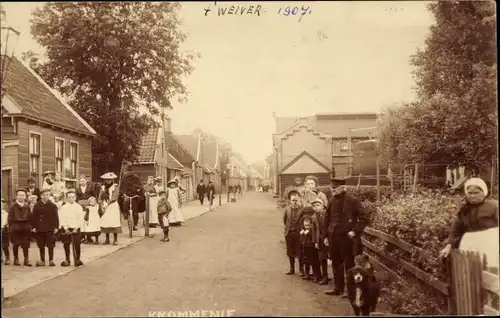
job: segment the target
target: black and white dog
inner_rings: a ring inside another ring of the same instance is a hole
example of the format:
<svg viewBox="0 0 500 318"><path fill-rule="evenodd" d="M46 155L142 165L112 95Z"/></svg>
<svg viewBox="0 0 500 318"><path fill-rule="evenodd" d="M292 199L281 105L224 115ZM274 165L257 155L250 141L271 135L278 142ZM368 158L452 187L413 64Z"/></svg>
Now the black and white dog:
<svg viewBox="0 0 500 318"><path fill-rule="evenodd" d="M368 262L363 264L357 260L356 266L349 270L347 274L347 288L348 298L356 316L369 316L371 312L375 312L380 292L379 286L373 274L373 271L369 269L367 265L372 265Z"/></svg>

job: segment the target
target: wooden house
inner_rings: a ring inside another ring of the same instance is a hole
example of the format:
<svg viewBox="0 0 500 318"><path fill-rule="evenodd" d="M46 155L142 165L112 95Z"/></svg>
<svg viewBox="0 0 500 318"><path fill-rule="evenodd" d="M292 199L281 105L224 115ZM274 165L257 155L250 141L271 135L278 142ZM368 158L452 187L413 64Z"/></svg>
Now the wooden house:
<svg viewBox="0 0 500 318"><path fill-rule="evenodd" d="M276 132L273 136L273 155L271 168L275 177L276 190L279 194L288 186L293 184L295 178L299 177L303 179L308 175L314 175L319 179L320 185L328 184L332 175L339 177L347 177L351 176L352 156L350 143L370 139L372 133L362 130L363 128L376 126L377 114L365 113L363 114L319 114L307 117L275 117L276 123Z"/></svg>
<svg viewBox="0 0 500 318"><path fill-rule="evenodd" d="M2 108L2 139L1 143L2 151L2 194L7 201L11 201L14 196L15 189L27 187L27 179L31 176L35 178L37 188L43 184L43 172L49 170L61 172L64 178L69 181L69 186L76 186L78 178L83 175L92 176L92 141L96 131L69 106L58 92L53 89L25 63L13 57L9 63L2 89L4 94L1 102Z"/></svg>

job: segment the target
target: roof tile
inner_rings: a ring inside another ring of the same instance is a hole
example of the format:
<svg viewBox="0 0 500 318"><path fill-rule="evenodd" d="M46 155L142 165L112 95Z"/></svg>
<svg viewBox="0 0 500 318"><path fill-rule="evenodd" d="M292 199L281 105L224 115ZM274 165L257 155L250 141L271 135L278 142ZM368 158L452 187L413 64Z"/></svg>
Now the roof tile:
<svg viewBox="0 0 500 318"><path fill-rule="evenodd" d="M46 86L35 76L31 72L28 68L23 65L18 59L14 57L9 62L4 84L3 84L5 91L22 109L22 114L29 116L54 125L55 126L75 131L89 135L95 134L87 128L55 95L52 91L48 90Z"/></svg>
<svg viewBox="0 0 500 318"><path fill-rule="evenodd" d="M157 145L158 131L159 127L151 127L147 132L142 138L139 150L139 154L137 159L137 163L146 163L153 162L154 158L155 150Z"/></svg>

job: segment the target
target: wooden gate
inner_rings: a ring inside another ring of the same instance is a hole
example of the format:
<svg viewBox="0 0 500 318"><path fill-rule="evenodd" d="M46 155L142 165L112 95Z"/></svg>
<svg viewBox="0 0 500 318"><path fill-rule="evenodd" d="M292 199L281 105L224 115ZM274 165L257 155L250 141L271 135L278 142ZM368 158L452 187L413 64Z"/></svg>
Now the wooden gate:
<svg viewBox="0 0 500 318"><path fill-rule="evenodd" d="M498 272L496 275L484 270L485 262L478 252L453 250L451 254L450 283L451 300L453 301L453 312L457 315L498 315L498 311L490 306L491 295L498 300L499 286Z"/></svg>

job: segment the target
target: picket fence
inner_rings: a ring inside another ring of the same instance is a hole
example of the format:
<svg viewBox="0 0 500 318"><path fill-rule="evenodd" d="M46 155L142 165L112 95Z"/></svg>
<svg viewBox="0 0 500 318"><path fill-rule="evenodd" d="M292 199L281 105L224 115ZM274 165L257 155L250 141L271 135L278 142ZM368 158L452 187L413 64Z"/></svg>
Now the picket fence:
<svg viewBox="0 0 500 318"><path fill-rule="evenodd" d="M453 250L446 262L448 277L448 281L443 282L410 263L393 255L386 249L380 248L363 237L362 241L365 252L375 267L378 267L397 279L402 279L396 272L383 263L392 264L401 268L407 273L439 292L447 299L449 315L491 315L498 316L499 312L497 305L493 308L489 303L492 294L498 299L500 292L498 270L494 274L486 269L486 261L478 253ZM421 259L428 260L435 257L430 252L415 246L396 237L368 227L363 231L367 236L377 238L391 246L398 248L411 255L418 254ZM385 261L380 263L379 259Z"/></svg>

